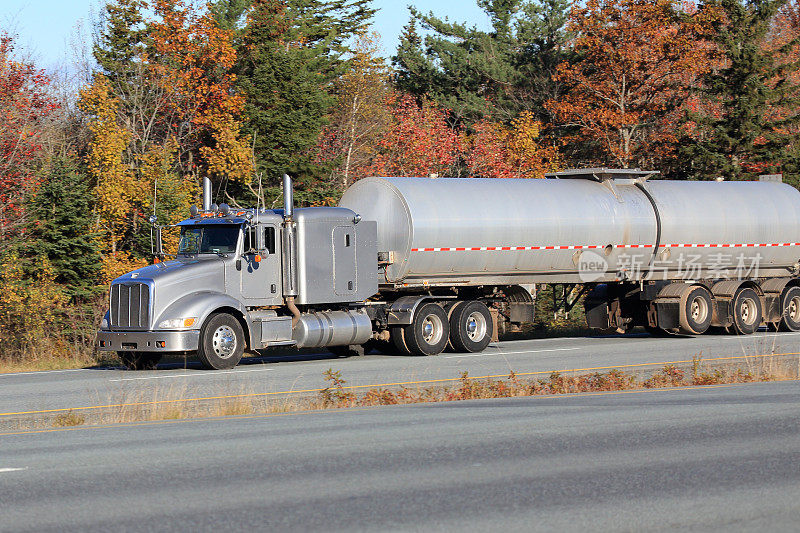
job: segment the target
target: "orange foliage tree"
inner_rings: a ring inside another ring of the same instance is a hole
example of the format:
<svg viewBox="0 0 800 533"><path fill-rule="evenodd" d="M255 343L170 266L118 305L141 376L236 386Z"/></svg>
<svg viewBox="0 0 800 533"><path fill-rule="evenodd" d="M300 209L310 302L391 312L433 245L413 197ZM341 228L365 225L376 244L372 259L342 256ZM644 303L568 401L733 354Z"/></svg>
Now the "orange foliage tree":
<svg viewBox="0 0 800 533"><path fill-rule="evenodd" d="M478 177L505 178L543 178L545 173L557 169L559 165L559 155L556 147L543 145L541 137L541 123L537 121L531 112L523 111L508 127L501 123L482 121L473 126L474 134L466 137L466 143L468 150L466 161L469 174Z"/></svg>
<svg viewBox="0 0 800 533"><path fill-rule="evenodd" d="M189 205L199 193L198 179L206 174L220 182L226 179L246 183L252 178L253 166L249 141L240 131L244 102L234 89L235 76L231 72L236 57L232 31L221 29L208 11L189 6L182 0L116 0L107 7L109 19L94 52L102 70L81 93L79 106L89 118L91 137L87 159L94 184L97 219L96 231L100 232L104 281L140 265L149 251L148 238L139 229L147 215L156 211L162 222L175 222L186 215ZM154 16L149 20L144 17L149 8Z"/></svg>
<svg viewBox="0 0 800 533"><path fill-rule="evenodd" d="M150 64L156 78L170 94L163 115L169 119L168 126L169 135L175 138L188 160L188 171L199 167L209 174L247 183L253 176L253 163L247 139L240 133L244 99L234 91L235 76L231 71L236 59L236 51L233 44L233 31L221 29L210 12L200 13L184 4L184 0L155 0L153 6L157 19L150 25L155 57L145 58Z"/></svg>
<svg viewBox="0 0 800 533"><path fill-rule="evenodd" d="M560 64L555 78L566 86L562 99L549 101L547 105L562 126L575 133L568 139L582 143L589 143L601 156L594 155L595 162L609 163L624 167L652 165L673 155L678 138L678 108L685 102L689 86L708 63L708 46L698 39L696 28L702 21L692 16L692 6L682 4L677 0L588 0L584 7L576 6L571 13L569 29L575 36L572 44L576 60Z"/></svg>

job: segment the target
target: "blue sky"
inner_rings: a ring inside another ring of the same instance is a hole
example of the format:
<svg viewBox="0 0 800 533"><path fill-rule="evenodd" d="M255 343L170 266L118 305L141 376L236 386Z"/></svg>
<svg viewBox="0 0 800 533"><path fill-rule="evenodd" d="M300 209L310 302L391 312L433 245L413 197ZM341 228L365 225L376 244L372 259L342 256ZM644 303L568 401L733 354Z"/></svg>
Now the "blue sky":
<svg viewBox="0 0 800 533"><path fill-rule="evenodd" d="M91 35L91 22L106 0L0 0L0 27L11 30L19 35L19 45L43 68L55 68L69 57L70 41L76 33L76 28L82 23L84 35ZM410 3L424 12L433 11L436 15L458 21L463 21L483 27L487 25L486 15L475 5L474 0L374 0L374 6L380 10L375 21L375 28L382 36L385 56L390 56L396 47L398 36L409 17L407 7Z"/></svg>

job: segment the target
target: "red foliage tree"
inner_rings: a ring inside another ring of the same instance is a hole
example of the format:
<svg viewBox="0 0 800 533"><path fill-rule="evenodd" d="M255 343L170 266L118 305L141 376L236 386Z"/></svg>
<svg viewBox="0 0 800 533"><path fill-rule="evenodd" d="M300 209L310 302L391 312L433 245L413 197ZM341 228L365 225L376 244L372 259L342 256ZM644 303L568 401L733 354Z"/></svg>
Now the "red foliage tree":
<svg viewBox="0 0 800 533"><path fill-rule="evenodd" d="M24 201L36 188L36 160L42 149L41 140L43 123L57 106L47 93L50 79L32 64L14 59L14 39L5 33L0 38L0 247L11 236L17 233L24 225Z"/></svg>
<svg viewBox="0 0 800 533"><path fill-rule="evenodd" d="M367 175L388 176L427 176L433 174L447 174L457 161L462 149L460 136L447 122L447 112L428 100L419 105L410 95L393 95L388 98L387 104L391 110L391 123L377 142L376 153L368 165L354 171L354 176L363 177Z"/></svg>

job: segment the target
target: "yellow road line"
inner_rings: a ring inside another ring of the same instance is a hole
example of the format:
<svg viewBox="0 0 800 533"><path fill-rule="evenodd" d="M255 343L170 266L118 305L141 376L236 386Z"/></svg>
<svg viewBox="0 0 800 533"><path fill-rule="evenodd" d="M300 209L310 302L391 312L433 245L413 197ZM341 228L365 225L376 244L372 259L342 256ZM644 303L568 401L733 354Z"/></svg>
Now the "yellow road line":
<svg viewBox="0 0 800 533"><path fill-rule="evenodd" d="M324 388L230 395L162 400L65 408L4 413L0 413L0 417L19 416L26 415L117 408L184 403L217 400L238 399L321 392L326 388ZM518 373L513 373L518 377L524 376L549 375L555 372L564 373L589 372L603 370L636 368L684 364L697 362L728 361L787 356L800 356L800 351L791 353L769 354L749 356L736 356L661 362L558 370L553 370ZM348 386L341 388L347 390L399 386L432 384L461 381L461 377L430 380L411 381ZM473 380L497 378L505 378L509 377L510 373L480 376L468 376L467 380Z"/></svg>

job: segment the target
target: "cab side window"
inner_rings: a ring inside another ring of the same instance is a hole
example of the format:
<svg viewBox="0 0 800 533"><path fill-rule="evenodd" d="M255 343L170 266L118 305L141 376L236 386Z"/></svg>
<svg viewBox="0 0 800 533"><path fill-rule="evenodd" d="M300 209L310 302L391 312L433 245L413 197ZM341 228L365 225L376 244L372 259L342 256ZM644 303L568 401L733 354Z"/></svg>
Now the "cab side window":
<svg viewBox="0 0 800 533"><path fill-rule="evenodd" d="M270 255L271 254L275 254L276 248L276 228L273 226L265 226L264 231L264 249L268 251Z"/></svg>

